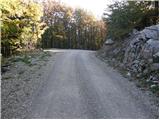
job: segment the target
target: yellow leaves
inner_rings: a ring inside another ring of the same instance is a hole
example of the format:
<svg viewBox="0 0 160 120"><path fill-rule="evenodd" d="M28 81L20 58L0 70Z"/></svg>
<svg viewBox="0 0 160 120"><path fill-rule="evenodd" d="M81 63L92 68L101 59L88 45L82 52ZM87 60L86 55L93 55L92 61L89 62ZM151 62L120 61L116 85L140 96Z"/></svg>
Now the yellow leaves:
<svg viewBox="0 0 160 120"><path fill-rule="evenodd" d="M31 40L32 41L36 42L39 37L41 36L43 29L44 28L40 29L40 20L43 14L42 7L42 6L32 0L1 0L0 3L0 12L2 23L1 27L2 31L2 38L3 40L7 40L8 42L18 40L17 42L24 43L24 44ZM35 31L33 31L33 26L35 26ZM12 42L11 44L13 45Z"/></svg>
<svg viewBox="0 0 160 120"><path fill-rule="evenodd" d="M66 13L67 16L71 17L72 15L72 11L70 10L69 9Z"/></svg>
<svg viewBox="0 0 160 120"><path fill-rule="evenodd" d="M0 8L2 12L2 14L6 14L7 13L11 15L12 16L16 14L17 9L20 10L18 4L19 6L20 2L19 0L2 0L0 3L1 8Z"/></svg>
<svg viewBox="0 0 160 120"><path fill-rule="evenodd" d="M24 16L32 17L32 19L36 21L40 21L41 16L43 15L42 6L41 6L38 4L30 0L26 1L28 2L21 0L1 0L0 5L1 12L2 16L2 18L7 16L8 17L13 16L20 17L26 15Z"/></svg>

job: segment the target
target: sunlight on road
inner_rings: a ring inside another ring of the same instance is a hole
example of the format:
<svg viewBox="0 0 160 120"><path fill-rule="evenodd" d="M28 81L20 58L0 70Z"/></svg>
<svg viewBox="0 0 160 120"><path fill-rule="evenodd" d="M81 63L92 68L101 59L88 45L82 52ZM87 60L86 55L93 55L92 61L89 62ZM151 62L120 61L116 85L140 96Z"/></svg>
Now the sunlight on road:
<svg viewBox="0 0 160 120"><path fill-rule="evenodd" d="M66 49L46 49L42 51L46 51L53 52L55 53L56 52L66 52Z"/></svg>
<svg viewBox="0 0 160 120"><path fill-rule="evenodd" d="M56 49L52 48L54 49L45 49L42 51L47 51L55 53L60 52L66 52L75 51L79 52L82 51L95 52L94 50L89 50L75 49Z"/></svg>

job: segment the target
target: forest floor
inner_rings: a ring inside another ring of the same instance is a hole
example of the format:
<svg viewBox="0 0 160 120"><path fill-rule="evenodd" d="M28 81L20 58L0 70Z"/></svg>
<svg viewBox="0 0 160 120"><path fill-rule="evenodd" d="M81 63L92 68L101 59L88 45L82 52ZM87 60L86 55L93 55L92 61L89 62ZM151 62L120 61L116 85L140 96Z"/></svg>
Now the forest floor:
<svg viewBox="0 0 160 120"><path fill-rule="evenodd" d="M8 67L4 66L2 70L2 118L70 118L114 118L158 118L158 107L155 102L155 98L148 92L143 91L136 87L135 83L130 81L115 70L99 59L95 55L95 51L79 50L48 50L44 52L42 51L31 54L27 54L26 56L17 56L10 59L12 64L8 65Z"/></svg>

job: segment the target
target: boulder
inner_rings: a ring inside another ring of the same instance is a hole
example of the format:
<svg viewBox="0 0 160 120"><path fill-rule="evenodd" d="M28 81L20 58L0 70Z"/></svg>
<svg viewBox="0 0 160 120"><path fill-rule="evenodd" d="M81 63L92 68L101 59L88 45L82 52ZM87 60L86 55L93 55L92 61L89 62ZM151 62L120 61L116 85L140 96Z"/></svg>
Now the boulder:
<svg viewBox="0 0 160 120"><path fill-rule="evenodd" d="M154 54L158 52L159 50L159 41L157 40L149 39L147 42L148 45L152 50L153 48Z"/></svg>
<svg viewBox="0 0 160 120"><path fill-rule="evenodd" d="M159 25L153 25L149 27L146 27L146 29L154 30L159 31Z"/></svg>
<svg viewBox="0 0 160 120"><path fill-rule="evenodd" d="M153 71L159 70L159 63L153 63L150 68L152 72Z"/></svg>
<svg viewBox="0 0 160 120"><path fill-rule="evenodd" d="M158 81L159 73L158 75L159 65L159 39L158 41L159 35L159 25L152 25L154 26L147 27L141 31L134 30L131 32L129 37L123 41L117 42L115 42L111 39L107 39L104 45L105 46L103 50L108 54L106 54L104 55L110 58L110 62L115 66L117 65L118 66L121 68L123 68L128 71L127 76L131 76L139 78L147 79L148 82L153 82L153 81L157 82Z"/></svg>
<svg viewBox="0 0 160 120"><path fill-rule="evenodd" d="M159 57L159 52L158 52L153 55L155 57Z"/></svg>
<svg viewBox="0 0 160 120"><path fill-rule="evenodd" d="M145 59L152 59L155 54L159 51L159 41L151 39L149 39L146 43L142 45L142 49L140 53L141 56Z"/></svg>
<svg viewBox="0 0 160 120"><path fill-rule="evenodd" d="M153 63L153 59L151 58L147 60L149 64L152 63Z"/></svg>
<svg viewBox="0 0 160 120"><path fill-rule="evenodd" d="M159 52L158 52L154 54L153 57L153 62L155 63L159 63Z"/></svg>
<svg viewBox="0 0 160 120"><path fill-rule="evenodd" d="M115 42L111 39L107 39L105 43L105 45L111 45Z"/></svg>
<svg viewBox="0 0 160 120"><path fill-rule="evenodd" d="M137 29L133 29L132 32L132 34L138 34L139 32Z"/></svg>
<svg viewBox="0 0 160 120"><path fill-rule="evenodd" d="M129 33L130 36L134 35L139 34L139 31L137 29L133 29L131 33Z"/></svg>
<svg viewBox="0 0 160 120"><path fill-rule="evenodd" d="M147 75L149 71L150 70L147 69L143 70L143 75Z"/></svg>
<svg viewBox="0 0 160 120"><path fill-rule="evenodd" d="M131 77L131 73L129 71L127 74L128 77Z"/></svg>
<svg viewBox="0 0 160 120"><path fill-rule="evenodd" d="M142 32L141 30L141 34L144 34L147 39L151 39L158 40L159 36L159 25L152 25L154 26L146 27Z"/></svg>

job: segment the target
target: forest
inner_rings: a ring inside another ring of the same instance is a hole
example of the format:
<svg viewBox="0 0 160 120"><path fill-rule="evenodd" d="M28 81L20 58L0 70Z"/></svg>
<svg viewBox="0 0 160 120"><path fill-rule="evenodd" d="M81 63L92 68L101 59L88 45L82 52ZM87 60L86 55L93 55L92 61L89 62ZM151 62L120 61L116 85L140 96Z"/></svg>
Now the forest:
<svg viewBox="0 0 160 120"><path fill-rule="evenodd" d="M0 117L3 119L118 119L155 119L159 118L159 1L145 1L141 0L137 1L123 0L0 0L0 13L1 63L1 113ZM80 6L85 8L77 7L69 2L76 3ZM98 15L102 17L96 17L96 11Z"/></svg>
<svg viewBox="0 0 160 120"><path fill-rule="evenodd" d="M84 49L88 49L95 50L99 48L104 41L106 30L104 22L101 20L96 20L96 18L90 13L80 8L76 8L74 11L72 8L54 1L55 2L48 2L43 4L44 6L44 16L42 17L43 21L47 24L48 28L47 29L42 36L42 47L45 48L53 48L51 47L60 48L65 48Z"/></svg>
<svg viewBox="0 0 160 120"><path fill-rule="evenodd" d="M81 49L96 50L100 48L103 44L106 38L111 38L115 40L121 40L126 36L135 28L138 30L140 30L147 26L153 25L158 23L159 17L158 19L159 14L158 7L158 1L150 2L152 1L132 1L116 2L113 4L108 6L110 13L105 12L105 10L101 20L97 20L92 13L85 10L81 8L73 8L55 0L42 0L44 1L28 0L25 1L21 0L0 0L1 30L1 52L3 56L9 56L16 53L24 50L28 50L40 48L46 49L47 48L53 48L76 49Z"/></svg>

